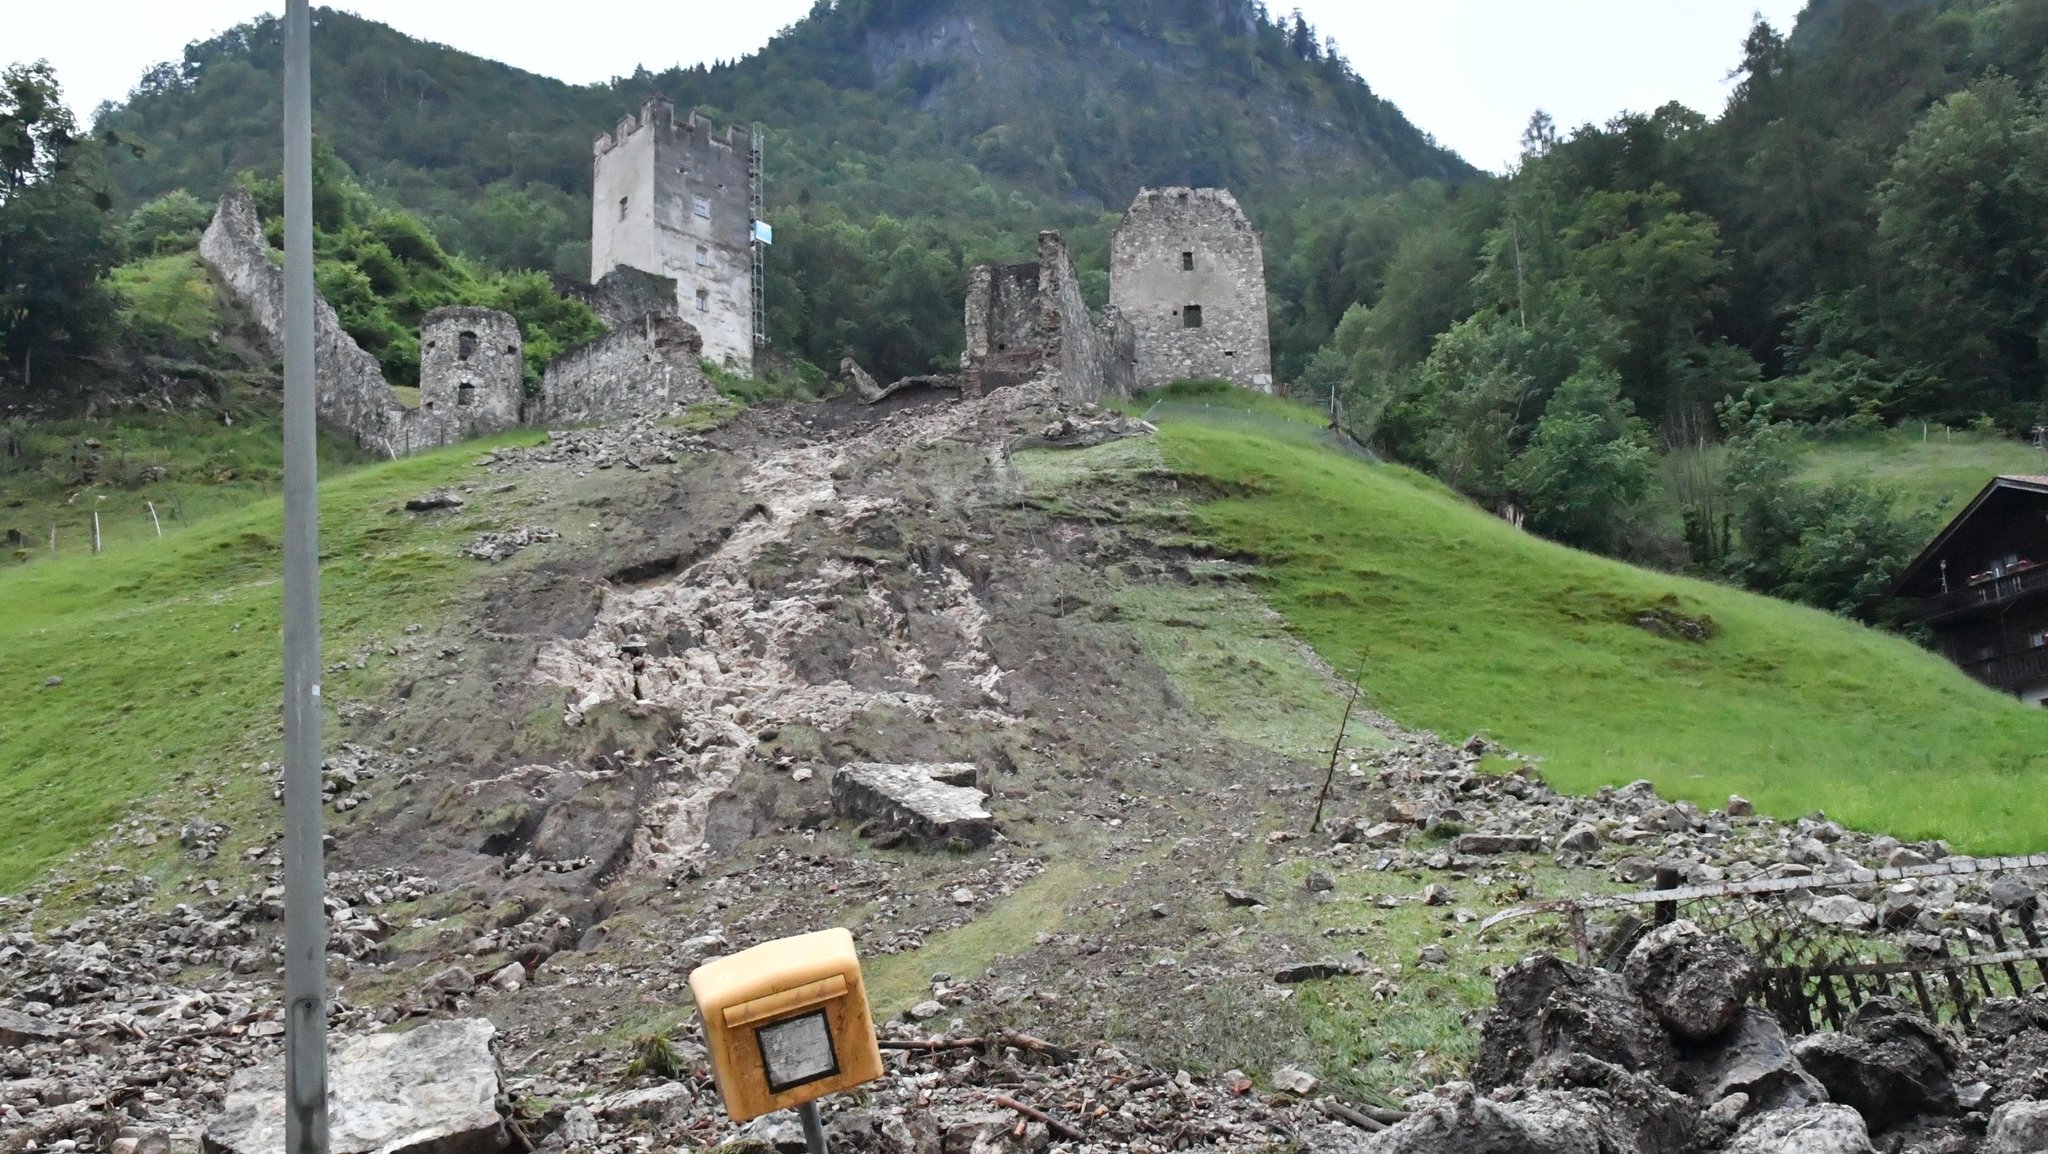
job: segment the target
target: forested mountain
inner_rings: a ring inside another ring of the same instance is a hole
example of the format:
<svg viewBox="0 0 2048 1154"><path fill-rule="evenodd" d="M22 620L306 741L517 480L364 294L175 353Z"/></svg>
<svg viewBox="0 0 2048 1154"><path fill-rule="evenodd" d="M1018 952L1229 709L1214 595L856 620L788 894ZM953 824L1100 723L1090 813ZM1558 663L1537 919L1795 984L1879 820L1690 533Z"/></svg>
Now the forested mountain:
<svg viewBox="0 0 2048 1154"><path fill-rule="evenodd" d="M1876 21L1881 24L1911 9L1935 7L1939 0L1809 0L1788 40L1794 52L1809 55L1824 53L1833 47L1842 35L1845 25L1853 21Z"/></svg>
<svg viewBox="0 0 2048 1154"><path fill-rule="evenodd" d="M1805 15L1799 44L1760 23L1746 40L1734 98L1716 120L1674 104L1566 133L1536 117L1517 171L1445 207L1439 193L1395 193L1377 211L1409 222L1381 252L1378 296L1361 296L1299 377L1324 394L1335 389L1359 431L1491 506L1521 510L1540 533L1670 566L1690 565L1838 610L1863 610L1927 529L1889 517L1883 495L1851 488L1807 493L1789 482L1797 437L1878 429L1908 421L2024 430L2048 418L2048 112L2048 0L1820 0ZM1661 451L1684 529L1681 542L1653 516Z"/></svg>
<svg viewBox="0 0 2048 1154"><path fill-rule="evenodd" d="M422 216L449 248L494 265L586 275L591 138L656 90L721 121L760 122L767 132L770 214L781 242L770 265L770 327L778 341L823 364L849 351L881 372L911 372L946 363L958 353L957 298L965 265L987 258L1023 258L1040 227L1069 228L1100 292L1108 213L1119 212L1142 184L1221 184L1278 214L1319 189L1355 193L1475 175L1378 98L1305 23L1276 23L1249 0L1037 0L824 0L757 54L732 64L636 75L599 86L569 86L325 8L315 15L316 126L339 159L374 193ZM180 188L208 198L242 171L272 172L278 163L279 25L261 20L189 47L182 60L150 71L124 105L102 109L96 121L144 150L115 158L113 180L131 204Z"/></svg>

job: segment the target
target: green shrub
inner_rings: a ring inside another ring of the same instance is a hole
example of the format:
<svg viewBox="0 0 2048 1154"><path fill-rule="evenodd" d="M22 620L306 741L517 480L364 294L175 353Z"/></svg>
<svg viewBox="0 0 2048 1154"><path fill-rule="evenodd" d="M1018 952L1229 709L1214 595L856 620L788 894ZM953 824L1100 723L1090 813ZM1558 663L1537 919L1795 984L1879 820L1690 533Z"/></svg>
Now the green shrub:
<svg viewBox="0 0 2048 1154"><path fill-rule="evenodd" d="M212 218L212 208L181 188L136 208L122 228L123 243L130 260L191 251L197 248L203 231Z"/></svg>

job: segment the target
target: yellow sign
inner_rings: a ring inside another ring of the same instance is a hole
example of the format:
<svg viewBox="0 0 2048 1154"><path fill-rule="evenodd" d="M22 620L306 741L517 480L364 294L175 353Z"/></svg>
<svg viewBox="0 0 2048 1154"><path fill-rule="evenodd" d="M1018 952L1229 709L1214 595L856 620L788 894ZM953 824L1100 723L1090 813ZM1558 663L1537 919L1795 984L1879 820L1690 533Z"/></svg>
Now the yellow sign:
<svg viewBox="0 0 2048 1154"><path fill-rule="evenodd" d="M790 1108L881 1077L882 1063L851 933L843 927L777 940L703 964L688 979L703 1021L717 1086L731 1120L741 1123L769 1112Z"/></svg>

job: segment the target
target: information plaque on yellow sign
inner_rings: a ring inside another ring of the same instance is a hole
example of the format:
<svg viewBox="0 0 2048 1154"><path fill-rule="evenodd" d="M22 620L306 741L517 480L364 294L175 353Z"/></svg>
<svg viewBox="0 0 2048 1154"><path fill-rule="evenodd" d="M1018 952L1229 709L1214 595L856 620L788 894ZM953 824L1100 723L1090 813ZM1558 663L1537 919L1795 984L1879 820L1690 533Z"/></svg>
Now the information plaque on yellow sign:
<svg viewBox="0 0 2048 1154"><path fill-rule="evenodd" d="M701 965L688 979L703 1021L717 1086L731 1120L742 1122L880 1078L882 1063L851 934L843 927L777 940Z"/></svg>

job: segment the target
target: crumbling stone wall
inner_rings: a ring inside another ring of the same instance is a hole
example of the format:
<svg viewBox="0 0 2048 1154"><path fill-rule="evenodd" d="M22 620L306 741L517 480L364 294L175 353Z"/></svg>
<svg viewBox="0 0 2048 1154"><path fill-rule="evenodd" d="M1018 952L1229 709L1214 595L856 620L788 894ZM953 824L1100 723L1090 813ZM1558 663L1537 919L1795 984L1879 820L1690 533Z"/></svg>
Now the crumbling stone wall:
<svg viewBox="0 0 2048 1154"><path fill-rule="evenodd" d="M753 365L752 276L751 132L735 125L718 135L709 121L693 113L679 125L672 101L657 95L646 101L640 114L622 116L614 133L599 133L593 145L592 281L600 281L616 267L625 266L674 279L677 311L702 333L706 356L737 371L751 374Z"/></svg>
<svg viewBox="0 0 2048 1154"><path fill-rule="evenodd" d="M438 308L422 319L420 405L409 408L383 378L378 363L346 333L332 307L316 295L317 418L329 429L352 435L365 449L392 458L531 423L580 423L651 414L716 395L701 368L702 340L696 328L676 317L666 300L619 325L596 342L555 359L546 369L539 396L525 396L522 336L515 317L496 310L471 307ZM274 345L281 348L284 334L284 276L273 260L251 199L237 188L225 194L202 240L201 253L245 305ZM670 281L628 270L597 285L596 296L608 302L613 314Z"/></svg>
<svg viewBox="0 0 2048 1154"><path fill-rule="evenodd" d="M377 360L359 347L341 326L335 310L316 294L315 343L317 417L328 426L352 434L363 448L390 458L442 441L418 439L428 434L413 428L411 413L383 378ZM276 349L282 349L284 338L284 272L273 260L253 202L246 191L236 187L224 194L201 242L200 254L244 304Z"/></svg>
<svg viewBox="0 0 2048 1154"><path fill-rule="evenodd" d="M557 274L551 275L551 284L559 295L579 300L592 310L609 329L619 329L634 323L647 313L665 313L678 315L678 286L673 278L626 266L617 266L593 283L585 283Z"/></svg>
<svg viewBox="0 0 2048 1154"><path fill-rule="evenodd" d="M1036 377L1046 363L1045 334L1039 331L1041 316L1039 306L1040 267L1036 262L1002 266L982 265L970 270L966 301L966 337L962 363L969 395L980 396L994 389L1023 383Z"/></svg>
<svg viewBox="0 0 2048 1154"><path fill-rule="evenodd" d="M1099 324L1090 316L1069 253L1060 232L1046 230L1040 236L1037 262L1002 266L979 266L971 270L965 308L966 343L962 358L965 395L980 396L993 389L1023 383L1049 372L1057 374L1062 400L1094 401L1108 395L1129 395L1133 373L1134 333L1113 310Z"/></svg>
<svg viewBox="0 0 2048 1154"><path fill-rule="evenodd" d="M649 313L586 346L555 359L546 369L538 402L531 415L534 424L576 424L665 411L679 405L715 399L716 394L701 368L702 338L694 327L668 313Z"/></svg>
<svg viewBox="0 0 2048 1154"><path fill-rule="evenodd" d="M524 388L523 338L515 317L497 310L474 307L443 307L429 312L422 320L420 370L421 402L414 419L420 425L447 426L448 436L440 443L503 431L520 425Z"/></svg>
<svg viewBox="0 0 2048 1154"><path fill-rule="evenodd" d="M1228 190L1177 188L1142 189L1113 236L1111 264L1111 305L1133 326L1136 349L1135 381L1140 389L1154 387L1184 378L1219 378L1247 388L1271 391L1273 383L1263 253L1259 235Z"/></svg>

